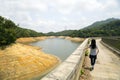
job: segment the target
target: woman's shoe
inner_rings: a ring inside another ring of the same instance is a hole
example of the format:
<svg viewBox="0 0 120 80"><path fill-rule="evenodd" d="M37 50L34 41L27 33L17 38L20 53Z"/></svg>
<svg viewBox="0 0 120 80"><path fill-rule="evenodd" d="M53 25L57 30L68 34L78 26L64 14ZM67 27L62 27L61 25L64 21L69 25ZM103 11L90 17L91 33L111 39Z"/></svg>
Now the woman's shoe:
<svg viewBox="0 0 120 80"><path fill-rule="evenodd" d="M93 65L90 69L90 71L94 70L94 66Z"/></svg>
<svg viewBox="0 0 120 80"><path fill-rule="evenodd" d="M93 71L94 67L94 66L92 66L91 68Z"/></svg>

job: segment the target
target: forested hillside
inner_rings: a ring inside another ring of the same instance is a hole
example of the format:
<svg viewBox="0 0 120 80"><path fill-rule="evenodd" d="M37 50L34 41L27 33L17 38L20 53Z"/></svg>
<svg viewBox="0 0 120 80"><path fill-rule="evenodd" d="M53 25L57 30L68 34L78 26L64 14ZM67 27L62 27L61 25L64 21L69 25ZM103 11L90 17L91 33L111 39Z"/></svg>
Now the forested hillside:
<svg viewBox="0 0 120 80"><path fill-rule="evenodd" d="M0 46L8 45L14 42L15 42L16 39L20 37L32 37L44 35L43 33L39 33L35 31L29 29L25 29L21 28L12 21L1 16L0 17Z"/></svg>
<svg viewBox="0 0 120 80"><path fill-rule="evenodd" d="M14 30L17 26L10 20L8 20L0 16L0 46L6 45L10 45L8 44L13 43L16 39L16 37L15 30Z"/></svg>
<svg viewBox="0 0 120 80"><path fill-rule="evenodd" d="M64 30L66 31L56 32L57 33L51 32L47 33L48 36L53 36L51 35L56 36L68 36L72 35L72 33L76 30Z"/></svg>
<svg viewBox="0 0 120 80"><path fill-rule="evenodd" d="M50 32L45 35L52 36L64 36L79 37L96 37L111 36L120 36L120 19L117 19L112 18L102 21L100 21L96 22L91 25L79 30L67 30L59 32L53 33L55 32ZM42 36L46 34L36 32L36 31L28 29L21 28L12 21L1 16L0 17L0 46L7 45L11 44L11 43L15 42L16 39L22 37L33 37Z"/></svg>
<svg viewBox="0 0 120 80"><path fill-rule="evenodd" d="M49 34L50 35L56 35L56 33L58 37L60 35L65 36L80 37L94 37L109 36L120 36L120 19L117 19L112 18L102 21L100 21L96 22L89 26L79 30L68 30L60 32Z"/></svg>
<svg viewBox="0 0 120 80"><path fill-rule="evenodd" d="M15 31L17 38L22 37L32 37L43 36L44 34L39 32L33 31L35 30L28 29L17 27L16 26Z"/></svg>

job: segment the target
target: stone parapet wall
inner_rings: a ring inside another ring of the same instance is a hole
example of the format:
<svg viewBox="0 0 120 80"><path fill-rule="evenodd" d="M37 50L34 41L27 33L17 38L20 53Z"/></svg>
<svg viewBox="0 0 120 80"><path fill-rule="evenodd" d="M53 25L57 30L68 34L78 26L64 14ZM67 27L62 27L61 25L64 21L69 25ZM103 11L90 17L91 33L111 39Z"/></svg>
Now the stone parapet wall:
<svg viewBox="0 0 120 80"><path fill-rule="evenodd" d="M62 63L61 64L60 66L59 66L54 70L47 75L40 80L78 80L79 78L80 73L82 66L85 55L85 47L86 47L88 43L88 39L84 40L84 41L71 55Z"/></svg>

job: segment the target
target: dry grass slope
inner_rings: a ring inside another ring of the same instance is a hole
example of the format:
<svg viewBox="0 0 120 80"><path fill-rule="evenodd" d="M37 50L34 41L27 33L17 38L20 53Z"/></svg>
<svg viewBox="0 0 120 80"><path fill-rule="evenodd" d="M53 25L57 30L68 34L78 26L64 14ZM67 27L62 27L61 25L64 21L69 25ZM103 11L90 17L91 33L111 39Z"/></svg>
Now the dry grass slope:
<svg viewBox="0 0 120 80"><path fill-rule="evenodd" d="M38 41L44 40L48 38L48 37L43 36L41 37L29 37L19 38L15 41L17 42L22 43L28 43Z"/></svg>
<svg viewBox="0 0 120 80"><path fill-rule="evenodd" d="M31 78L36 75L40 75L52 68L57 64L58 64L59 60L58 58L52 55L46 54L37 49L35 48L37 47L33 47L26 45L22 45L24 44L16 43L18 44L14 44L10 46L4 50L0 50L0 80L26 80Z"/></svg>
<svg viewBox="0 0 120 80"><path fill-rule="evenodd" d="M80 38L76 37L75 38L69 37L65 37L65 39L70 40L74 42L81 42L85 40L84 38Z"/></svg>

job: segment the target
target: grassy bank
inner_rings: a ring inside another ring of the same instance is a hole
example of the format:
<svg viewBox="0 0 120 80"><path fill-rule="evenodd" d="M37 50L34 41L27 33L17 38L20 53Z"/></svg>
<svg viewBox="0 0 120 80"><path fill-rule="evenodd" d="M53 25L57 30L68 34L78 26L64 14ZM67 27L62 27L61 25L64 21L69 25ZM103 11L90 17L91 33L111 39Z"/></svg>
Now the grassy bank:
<svg viewBox="0 0 120 80"><path fill-rule="evenodd" d="M44 36L42 37L29 37L19 38L15 41L17 42L22 43L27 43L39 41L47 39L49 37Z"/></svg>
<svg viewBox="0 0 120 80"><path fill-rule="evenodd" d="M14 44L3 50L0 50L0 80L5 80L7 79L12 80L16 79L25 80L32 78L37 75L41 76L47 72L51 69L55 67L59 62L60 60L56 57L52 55L43 53L43 52L38 49L38 48L31 46L18 43Z"/></svg>
<svg viewBox="0 0 120 80"><path fill-rule="evenodd" d="M27 43L39 41L44 40L50 38L48 39L55 38L60 38L70 40L74 42L80 42L84 41L84 38L74 37L74 38L66 36L56 36L58 37L54 36L44 36L40 37L30 37L20 38L16 40L16 42L23 43Z"/></svg>
<svg viewBox="0 0 120 80"><path fill-rule="evenodd" d="M84 38L80 38L76 37L72 38L73 37L65 37L65 39L70 40L74 42L81 42L85 40Z"/></svg>

